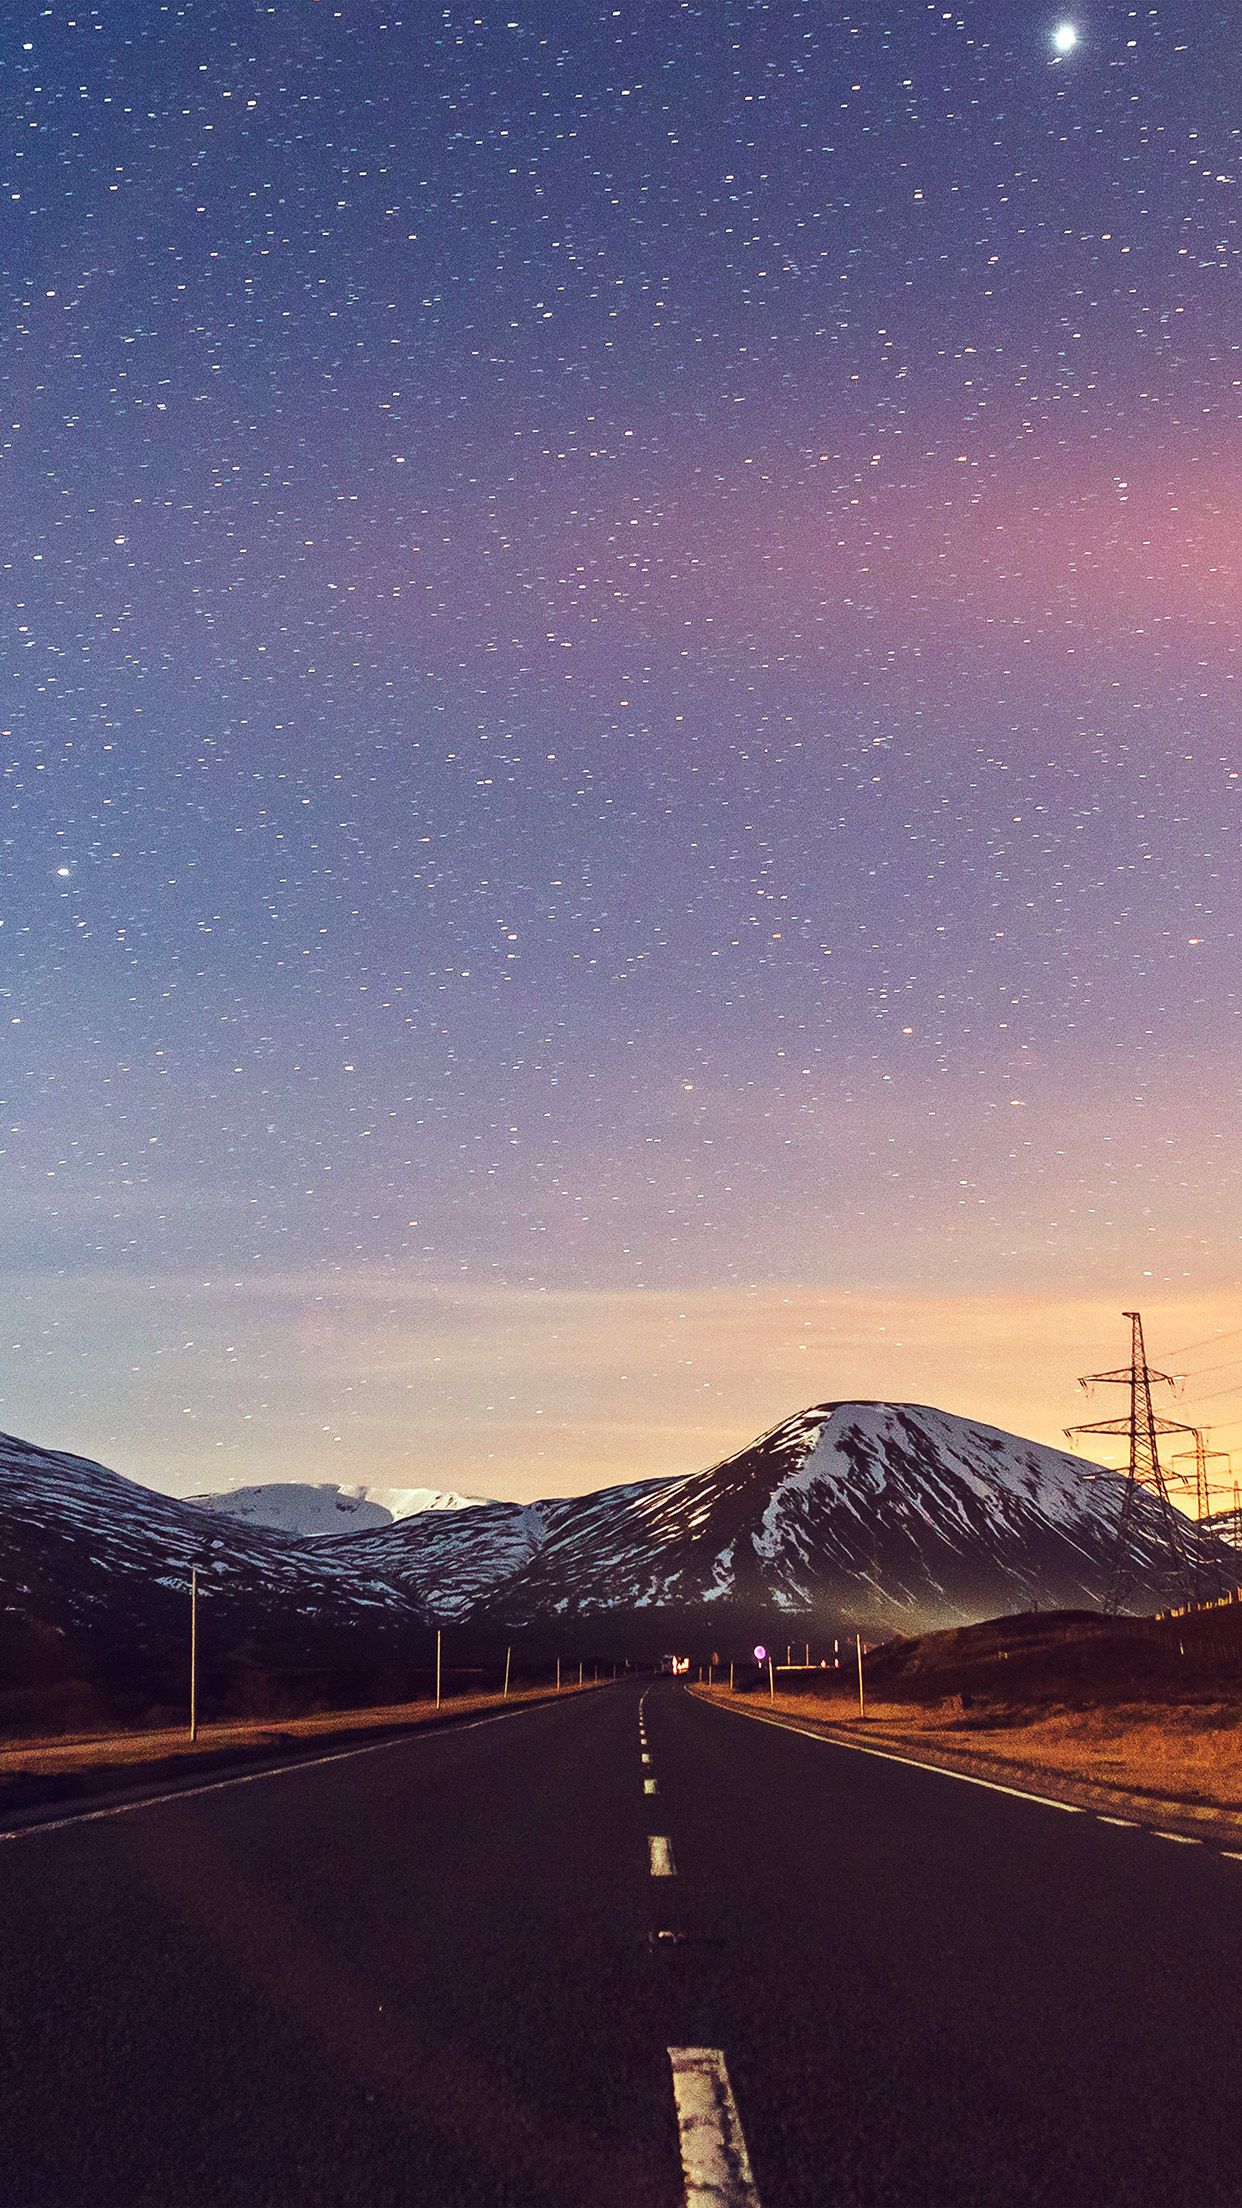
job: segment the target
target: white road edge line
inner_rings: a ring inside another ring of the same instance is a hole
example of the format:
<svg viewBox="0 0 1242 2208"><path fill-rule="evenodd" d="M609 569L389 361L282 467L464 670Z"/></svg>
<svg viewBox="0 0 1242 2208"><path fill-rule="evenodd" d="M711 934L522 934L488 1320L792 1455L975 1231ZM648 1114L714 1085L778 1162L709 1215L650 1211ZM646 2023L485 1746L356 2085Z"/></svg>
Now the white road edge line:
<svg viewBox="0 0 1242 2208"><path fill-rule="evenodd" d="M760 2208L748 2154L722 2050L708 2048L669 2047L678 2128L686 2208Z"/></svg>
<svg viewBox="0 0 1242 2208"><path fill-rule="evenodd" d="M676 1875L669 1838L659 1835L649 1835L650 1873L653 1877Z"/></svg>
<svg viewBox="0 0 1242 2208"><path fill-rule="evenodd" d="M408 1746L418 1740L461 1734L535 1709L552 1707L549 1703L535 1703L449 1727L412 1727L400 1737L318 1756L299 1758L286 1763L167 1791L6 1830L0 1830L0 1845L148 1809L184 1801L232 1788Z"/></svg>
<svg viewBox="0 0 1242 2208"><path fill-rule="evenodd" d="M757 1712L745 1710L730 1713L753 1718L821 1744L876 1757L935 1775L942 1776L1012 1797L1072 1814L1086 1814L1081 1806L1045 1797L976 1776L861 1743L842 1741L791 1723L779 1717L768 1717ZM714 1707L728 1709L727 1705L713 1704Z"/></svg>

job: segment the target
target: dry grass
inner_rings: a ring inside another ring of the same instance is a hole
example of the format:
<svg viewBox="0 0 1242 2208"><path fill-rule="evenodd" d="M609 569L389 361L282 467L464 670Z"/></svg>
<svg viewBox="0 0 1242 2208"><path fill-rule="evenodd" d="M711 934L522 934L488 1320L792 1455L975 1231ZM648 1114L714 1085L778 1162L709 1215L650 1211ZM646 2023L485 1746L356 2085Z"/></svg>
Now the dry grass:
<svg viewBox="0 0 1242 2208"><path fill-rule="evenodd" d="M960 1713L950 1704L869 1703L866 1721L842 1699L777 1693L774 1702L755 1694L744 1697L744 1707L789 1715L861 1743L898 1746L921 1759L1021 1786L1037 1782L1041 1790L1091 1807L1127 1805L1134 1814L1192 1826L1208 1823L1242 1827L1242 1704L1236 1701L1117 1705L1103 1708L993 1706ZM712 1688L712 1699L729 1700L728 1689Z"/></svg>
<svg viewBox="0 0 1242 2208"><path fill-rule="evenodd" d="M452 1697L438 1713L433 1699L350 1711L337 1710L281 1719L237 1719L201 1724L196 1742L190 1743L186 1726L23 1741L0 1747L0 1789L5 1782L101 1771L141 1774L144 1765L193 1762L227 1753L258 1754L293 1744L312 1743L319 1738L390 1731L548 1698L550 1688L514 1689L506 1699L497 1693ZM595 1681L566 1686L560 1691L567 1695L590 1691Z"/></svg>

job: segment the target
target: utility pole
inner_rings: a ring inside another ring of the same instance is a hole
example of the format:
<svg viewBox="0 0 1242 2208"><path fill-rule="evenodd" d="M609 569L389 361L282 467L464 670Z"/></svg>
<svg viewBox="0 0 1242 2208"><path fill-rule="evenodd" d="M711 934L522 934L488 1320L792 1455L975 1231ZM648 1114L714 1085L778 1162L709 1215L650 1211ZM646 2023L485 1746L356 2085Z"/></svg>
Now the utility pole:
<svg viewBox="0 0 1242 2208"><path fill-rule="evenodd" d="M511 1644L506 1650L503 1694L502 1698L507 1699L509 1693L511 1658Z"/></svg>
<svg viewBox="0 0 1242 2208"><path fill-rule="evenodd" d="M864 1688L863 1655L860 1632L856 1632L856 1643L858 1682L859 1710L860 1719L865 1719L865 1695Z"/></svg>
<svg viewBox="0 0 1242 2208"><path fill-rule="evenodd" d="M198 1579L197 1568L192 1567L191 1576L190 1662L189 1703L189 1738L192 1743L196 1742L198 1729L198 1661L197 1638L198 1596Z"/></svg>
<svg viewBox="0 0 1242 2208"><path fill-rule="evenodd" d="M1219 1558L1205 1559L1203 1552L1203 1523L1211 1514L1210 1476L1207 1469L1210 1462L1222 1461L1231 1472L1231 1457L1228 1451L1207 1448L1206 1431L1194 1428L1194 1449L1172 1457L1171 1464L1194 1462L1195 1506L1199 1537L1196 1542L1192 1573L1194 1596L1197 1601L1205 1595L1219 1595L1222 1590L1222 1566ZM1182 1475L1189 1486L1190 1475Z"/></svg>
<svg viewBox="0 0 1242 2208"><path fill-rule="evenodd" d="M1194 1434L1194 1427L1157 1415L1152 1404L1152 1383L1174 1384L1172 1376L1149 1366L1146 1358L1141 1313L1127 1310L1122 1315L1131 1321L1132 1352L1129 1366L1080 1377L1084 1391L1097 1384L1120 1384L1130 1388L1129 1416L1065 1428L1067 1439L1091 1433L1128 1436L1129 1456L1118 1524L1116 1546L1104 1608L1107 1615L1117 1615L1134 1588L1137 1571L1133 1550L1136 1493L1141 1488L1151 1488L1177 1591L1184 1600L1193 1600L1192 1571L1159 1456L1157 1436L1172 1433Z"/></svg>

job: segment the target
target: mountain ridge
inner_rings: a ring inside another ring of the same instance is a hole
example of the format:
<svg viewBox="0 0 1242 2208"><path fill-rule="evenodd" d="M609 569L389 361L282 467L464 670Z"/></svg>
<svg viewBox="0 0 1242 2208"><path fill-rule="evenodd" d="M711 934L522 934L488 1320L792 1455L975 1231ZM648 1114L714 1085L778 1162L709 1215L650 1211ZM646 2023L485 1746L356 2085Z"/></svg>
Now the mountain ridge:
<svg viewBox="0 0 1242 2208"><path fill-rule="evenodd" d="M1124 1481L1074 1456L932 1407L847 1399L802 1410L708 1469L527 1504L488 1503L450 1529L415 1519L378 1534L346 1536L373 1568L395 1578L443 1622L461 1622L486 1605L507 1625L628 1610L691 1610L708 1606L797 1614L829 1608L872 1632L926 1630L1015 1607L1102 1605L1111 1579ZM1151 1609L1173 1598L1162 1521L1152 1498L1140 1491L1132 1518L1136 1592ZM1181 1516L1183 1539L1192 1552L1203 1537Z"/></svg>
<svg viewBox="0 0 1242 2208"><path fill-rule="evenodd" d="M848 1400L810 1406L704 1470L615 1485L583 1495L416 1513L375 1529L306 1537L268 1530L151 1490L93 1462L0 1436L0 1669L9 1678L86 1675L176 1679L183 1670L190 1570L198 1568L205 1651L232 1676L296 1673L328 1692L347 1675L363 1682L425 1660L433 1627L449 1627L460 1650L518 1639L533 1648L607 1647L643 1656L707 1637L738 1650L797 1624L798 1637L861 1631L874 1641L1034 1608L1078 1609L1102 1606L1112 1577L1124 1481L1073 1456L931 1407ZM1142 1492L1131 1516L1135 1608L1156 1609L1175 1599L1157 1506ZM1183 1542L1233 1584L1242 1576L1242 1558L1182 1517Z"/></svg>

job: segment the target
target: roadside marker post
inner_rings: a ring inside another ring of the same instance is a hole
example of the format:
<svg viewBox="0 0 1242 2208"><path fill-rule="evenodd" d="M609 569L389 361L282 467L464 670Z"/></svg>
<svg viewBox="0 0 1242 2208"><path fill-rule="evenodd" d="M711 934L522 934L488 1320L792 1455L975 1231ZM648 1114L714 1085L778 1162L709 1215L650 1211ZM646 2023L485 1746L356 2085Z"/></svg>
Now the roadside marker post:
<svg viewBox="0 0 1242 2208"><path fill-rule="evenodd" d="M769 1682L770 1700L774 1700L774 1674L773 1659L769 1655L768 1662Z"/></svg>
<svg viewBox="0 0 1242 2208"><path fill-rule="evenodd" d="M511 1645L506 1648L506 1654L503 1693L502 1698L507 1699L509 1693L511 1658Z"/></svg>
<svg viewBox="0 0 1242 2208"><path fill-rule="evenodd" d="M441 1707L442 1695L442 1631L438 1627L436 1637L436 1674L435 1705L437 1710Z"/></svg>
<svg viewBox="0 0 1242 2208"><path fill-rule="evenodd" d="M866 1718L863 1665L863 1656L860 1633L856 1633L859 1703L859 1714L861 1720Z"/></svg>
<svg viewBox="0 0 1242 2208"><path fill-rule="evenodd" d="M191 1575L190 1667L189 1694L189 1740L196 1743L198 1726L197 1721L198 1685L197 1642L198 1577L197 1568L192 1568Z"/></svg>
<svg viewBox="0 0 1242 2208"><path fill-rule="evenodd" d="M556 1691L558 1694L561 1690L561 1660L558 1655L556 1662Z"/></svg>

